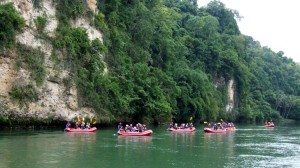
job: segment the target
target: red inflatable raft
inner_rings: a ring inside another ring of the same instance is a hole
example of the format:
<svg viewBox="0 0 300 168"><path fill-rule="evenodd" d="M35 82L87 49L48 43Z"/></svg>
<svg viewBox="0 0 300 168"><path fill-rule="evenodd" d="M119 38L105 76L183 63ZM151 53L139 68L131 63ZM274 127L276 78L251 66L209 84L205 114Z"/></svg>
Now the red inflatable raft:
<svg viewBox="0 0 300 168"><path fill-rule="evenodd" d="M235 131L237 129L234 127L229 127L225 129L228 131Z"/></svg>
<svg viewBox="0 0 300 168"><path fill-rule="evenodd" d="M265 127L270 128L274 128L276 126L273 124L267 124L269 125L265 125Z"/></svg>
<svg viewBox="0 0 300 168"><path fill-rule="evenodd" d="M95 127L93 127L89 129L85 129L77 128L78 129L72 128L65 128L65 131L70 132L94 132L98 129Z"/></svg>
<svg viewBox="0 0 300 168"><path fill-rule="evenodd" d="M216 130L212 128L204 128L204 132L207 133L225 133L226 131L226 129L218 129Z"/></svg>
<svg viewBox="0 0 300 168"><path fill-rule="evenodd" d="M167 129L172 132L193 132L197 129L194 127L190 128L178 129L172 128Z"/></svg>
<svg viewBox="0 0 300 168"><path fill-rule="evenodd" d="M126 132L123 130L119 130L118 133L118 135L123 136L149 136L154 132L152 130L148 130L141 132Z"/></svg>

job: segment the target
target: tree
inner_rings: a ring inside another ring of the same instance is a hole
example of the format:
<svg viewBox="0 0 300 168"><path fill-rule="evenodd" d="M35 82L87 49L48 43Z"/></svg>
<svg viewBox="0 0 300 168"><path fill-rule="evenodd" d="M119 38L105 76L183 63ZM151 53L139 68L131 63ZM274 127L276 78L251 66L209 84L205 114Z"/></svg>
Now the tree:
<svg viewBox="0 0 300 168"><path fill-rule="evenodd" d="M233 11L229 9L227 9L223 3L217 0L214 0L207 4L207 9L206 9L209 14L217 18L218 18L220 25L221 29L221 32L232 35L236 35L240 34L240 32L237 24L235 18L236 15L238 19L239 18L240 18L238 13L237 11Z"/></svg>

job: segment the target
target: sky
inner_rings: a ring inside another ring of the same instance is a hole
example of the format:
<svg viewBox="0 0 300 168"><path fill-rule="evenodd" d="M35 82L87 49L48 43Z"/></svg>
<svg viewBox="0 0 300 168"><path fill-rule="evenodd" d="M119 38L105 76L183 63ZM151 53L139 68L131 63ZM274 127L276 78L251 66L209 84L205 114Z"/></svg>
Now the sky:
<svg viewBox="0 0 300 168"><path fill-rule="evenodd" d="M299 8L300 6L298 0L219 0L225 4L226 8L237 10L242 17L241 21L237 21L240 30L242 34L250 36L255 40L260 42L261 46L266 46L275 52L282 51L284 52L284 56L291 58L296 62L300 62L300 42L299 44L300 37L300 12ZM204 6L212 0L198 0L199 7Z"/></svg>

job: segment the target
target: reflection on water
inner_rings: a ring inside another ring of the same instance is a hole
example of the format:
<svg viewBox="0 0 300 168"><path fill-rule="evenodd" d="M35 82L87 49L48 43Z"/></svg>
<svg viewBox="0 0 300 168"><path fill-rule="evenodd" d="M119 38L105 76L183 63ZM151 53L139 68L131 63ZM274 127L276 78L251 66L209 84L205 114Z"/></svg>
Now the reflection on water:
<svg viewBox="0 0 300 168"><path fill-rule="evenodd" d="M118 143L121 144L139 143L144 143L151 142L152 140L152 136L118 136Z"/></svg>
<svg viewBox="0 0 300 168"><path fill-rule="evenodd" d="M233 146L234 142L235 135L235 131L229 131L225 133L204 133L204 144L214 144L223 145L225 143L229 146Z"/></svg>
<svg viewBox="0 0 300 168"><path fill-rule="evenodd" d="M224 133L205 133L203 134L204 138L205 143L206 142L209 142L214 141L223 142L226 137L226 132Z"/></svg>
<svg viewBox="0 0 300 168"><path fill-rule="evenodd" d="M235 146L235 137L236 131L227 131L229 132L221 133L203 133L203 151L204 149L205 153L209 155L209 157L212 157L216 163L217 164L213 166L222 167L223 167L223 164L217 162L221 161L224 163L225 163L229 160L236 155ZM207 162L208 165L209 163L209 161L205 161Z"/></svg>
<svg viewBox="0 0 300 168"><path fill-rule="evenodd" d="M195 132L170 132L170 143L173 144L182 144L180 145L186 144L193 145L194 143Z"/></svg>
<svg viewBox="0 0 300 168"><path fill-rule="evenodd" d="M77 143L77 144L84 143L95 143L96 141L96 132L65 132L66 138L67 136L67 141Z"/></svg>

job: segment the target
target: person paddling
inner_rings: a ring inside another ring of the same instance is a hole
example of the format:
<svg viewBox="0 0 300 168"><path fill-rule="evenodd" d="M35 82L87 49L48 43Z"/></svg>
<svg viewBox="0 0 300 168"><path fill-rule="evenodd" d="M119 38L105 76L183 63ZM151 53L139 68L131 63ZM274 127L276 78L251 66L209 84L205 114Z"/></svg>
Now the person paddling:
<svg viewBox="0 0 300 168"><path fill-rule="evenodd" d="M68 121L66 125L66 128L70 128L71 127L71 123Z"/></svg>
<svg viewBox="0 0 300 168"><path fill-rule="evenodd" d="M118 130L122 130L123 128L121 121L118 126Z"/></svg>
<svg viewBox="0 0 300 168"><path fill-rule="evenodd" d="M217 122L216 124L215 122L213 127L215 131L216 129L217 131L218 127Z"/></svg>

